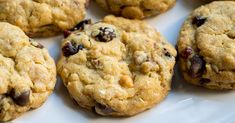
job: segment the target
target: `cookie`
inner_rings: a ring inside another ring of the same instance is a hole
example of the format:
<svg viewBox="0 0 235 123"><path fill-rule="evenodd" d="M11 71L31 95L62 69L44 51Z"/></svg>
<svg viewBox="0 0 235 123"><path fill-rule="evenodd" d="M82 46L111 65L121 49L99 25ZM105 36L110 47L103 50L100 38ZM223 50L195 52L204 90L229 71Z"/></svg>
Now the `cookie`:
<svg viewBox="0 0 235 123"><path fill-rule="evenodd" d="M134 19L141 19L152 16L160 14L168 10L174 6L176 1L177 0L96 0L97 4L102 8L109 12L113 13L113 14L122 16L127 18Z"/></svg>
<svg viewBox="0 0 235 123"><path fill-rule="evenodd" d="M229 1L227 0L201 0L206 2L219 1ZM231 1L235 1L235 0L228 0Z"/></svg>
<svg viewBox="0 0 235 123"><path fill-rule="evenodd" d="M125 19L121 17L116 17L111 15L105 17L103 21L92 24L89 20L84 20L74 32L66 33L66 37L63 41L62 46L62 55L57 65L57 69L72 98L82 107L86 109L91 110L101 115L116 116L129 116L134 115L150 108L164 99L169 91L175 62L176 50L151 26L142 21Z"/></svg>
<svg viewBox="0 0 235 123"><path fill-rule="evenodd" d="M89 1L85 0L1 0L0 3L0 21L8 22L21 28L28 36L33 37L43 37L52 36L62 32L64 30L66 30L72 28L82 20L84 19L85 13L85 3Z"/></svg>
<svg viewBox="0 0 235 123"><path fill-rule="evenodd" d="M34 109L40 107L44 103L48 96L52 93L55 83L56 76L56 72L55 65L53 59L49 55L46 49L40 44L34 41L29 39L20 28L4 22L0 22L0 121L6 121L14 119L30 109Z"/></svg>
<svg viewBox="0 0 235 123"><path fill-rule="evenodd" d="M235 47L235 2L229 1L216 1L198 8L192 12L184 23L181 29L178 44L178 48L180 64L184 78L190 83L212 89L235 89Z"/></svg>

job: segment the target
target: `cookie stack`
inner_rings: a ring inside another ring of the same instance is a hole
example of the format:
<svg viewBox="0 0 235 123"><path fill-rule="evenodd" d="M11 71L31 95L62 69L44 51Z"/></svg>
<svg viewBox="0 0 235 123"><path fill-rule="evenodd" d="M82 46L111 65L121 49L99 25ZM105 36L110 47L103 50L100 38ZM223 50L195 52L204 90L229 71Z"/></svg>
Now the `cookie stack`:
<svg viewBox="0 0 235 123"><path fill-rule="evenodd" d="M152 27L141 19L154 16L167 11L175 5L176 0L95 0L100 7L113 14L105 17L101 21L94 23L89 19L84 20L85 14L85 10L88 4L89 0L2 0L0 3L0 70L0 121L6 121L14 119L26 111L40 107L46 100L53 90L56 82L56 70L55 63L45 48L40 44L32 39L34 37L47 37L57 35L64 32L64 38L61 47L61 57L57 64L57 72L60 76L71 97L76 101L79 106L83 108L105 116L131 116L151 108L165 98L171 88L171 82L174 71L174 67L176 60L177 51L163 36ZM190 83L212 89L235 89L235 9L235 2L229 1L218 1L201 6L189 15L181 29L177 46L181 71L185 79Z"/></svg>

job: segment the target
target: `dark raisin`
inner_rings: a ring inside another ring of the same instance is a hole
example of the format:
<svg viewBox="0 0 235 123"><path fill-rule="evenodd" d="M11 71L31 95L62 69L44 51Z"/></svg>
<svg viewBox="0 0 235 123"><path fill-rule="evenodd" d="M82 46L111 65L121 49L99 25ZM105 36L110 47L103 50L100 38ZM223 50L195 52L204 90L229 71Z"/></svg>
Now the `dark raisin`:
<svg viewBox="0 0 235 123"><path fill-rule="evenodd" d="M65 30L63 33L64 34L64 38L66 38L73 32L69 30Z"/></svg>
<svg viewBox="0 0 235 123"><path fill-rule="evenodd" d="M164 48L164 55L168 57L171 57L171 54L166 50L168 49Z"/></svg>
<svg viewBox="0 0 235 123"><path fill-rule="evenodd" d="M181 53L181 57L184 59L188 59L189 56L193 53L193 49L190 47L186 47Z"/></svg>
<svg viewBox="0 0 235 123"><path fill-rule="evenodd" d="M103 105L99 103L97 103L96 106L96 108L100 109L104 114L109 114L115 112L113 109L107 106Z"/></svg>
<svg viewBox="0 0 235 123"><path fill-rule="evenodd" d="M199 27L205 23L206 19L205 17L199 16L195 16L192 21L192 24L197 26L198 27Z"/></svg>
<svg viewBox="0 0 235 123"><path fill-rule="evenodd" d="M199 56L199 55L195 55L190 59L191 65L189 69L189 72L190 76L194 78L202 75L203 72L205 68L205 62L202 57Z"/></svg>
<svg viewBox="0 0 235 123"><path fill-rule="evenodd" d="M80 44L81 45L78 45L74 42L67 42L62 48L63 55L67 57L68 57L75 54L79 52L80 49L81 51L84 47L84 46Z"/></svg>
<svg viewBox="0 0 235 123"><path fill-rule="evenodd" d="M201 86L202 85L210 82L212 80L205 78L201 78L200 81Z"/></svg>
<svg viewBox="0 0 235 123"><path fill-rule="evenodd" d="M68 57L68 56L76 54L78 52L76 43L67 42L62 48L62 53L63 51L64 56Z"/></svg>
<svg viewBox="0 0 235 123"><path fill-rule="evenodd" d="M30 92L29 90L22 92L19 94L18 95L14 89L10 92L12 93L10 94L13 100L17 105L22 106L28 105L26 104L29 102Z"/></svg>
<svg viewBox="0 0 235 123"><path fill-rule="evenodd" d="M116 37L116 35L115 30L109 27L100 27L99 29L99 33L98 34L94 36L96 41L104 42L108 42L112 40L114 40L112 39Z"/></svg>
<svg viewBox="0 0 235 123"><path fill-rule="evenodd" d="M91 24L91 19L86 19L88 20L84 20L79 23L72 29L69 31L82 30L83 30L85 25L90 24Z"/></svg>
<svg viewBox="0 0 235 123"><path fill-rule="evenodd" d="M85 25L90 24L91 24L91 19L86 19L88 20L84 20L79 23L73 28L69 30L66 30L62 33L64 33L64 38L66 38L74 31L79 30L83 30ZM87 3L89 3L89 0L87 0Z"/></svg>

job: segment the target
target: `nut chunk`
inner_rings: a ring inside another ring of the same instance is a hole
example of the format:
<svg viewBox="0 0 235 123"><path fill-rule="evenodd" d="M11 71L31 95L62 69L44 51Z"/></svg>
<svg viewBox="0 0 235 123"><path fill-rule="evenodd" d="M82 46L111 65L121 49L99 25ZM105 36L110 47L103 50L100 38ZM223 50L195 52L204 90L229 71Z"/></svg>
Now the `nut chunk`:
<svg viewBox="0 0 235 123"><path fill-rule="evenodd" d="M130 88L134 86L133 81L131 77L127 75L123 75L123 77L122 75L119 81L120 85L124 87Z"/></svg>

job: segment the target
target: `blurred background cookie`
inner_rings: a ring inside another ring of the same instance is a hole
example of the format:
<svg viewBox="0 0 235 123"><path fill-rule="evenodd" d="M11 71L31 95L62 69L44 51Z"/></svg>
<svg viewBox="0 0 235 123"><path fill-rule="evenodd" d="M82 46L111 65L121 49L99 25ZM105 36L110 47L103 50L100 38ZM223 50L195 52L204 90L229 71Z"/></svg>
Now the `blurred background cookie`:
<svg viewBox="0 0 235 123"><path fill-rule="evenodd" d="M121 16L132 19L141 19L152 16L160 14L166 11L171 8L175 5L176 0L95 0L100 7L113 14Z"/></svg>
<svg viewBox="0 0 235 123"><path fill-rule="evenodd" d="M28 36L33 37L42 37L55 35L65 30L72 28L82 20L84 19L85 15L85 5L87 4L88 0L1 0L0 3L0 21L3 21L8 22L21 28Z"/></svg>

